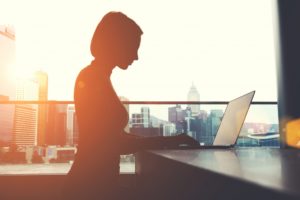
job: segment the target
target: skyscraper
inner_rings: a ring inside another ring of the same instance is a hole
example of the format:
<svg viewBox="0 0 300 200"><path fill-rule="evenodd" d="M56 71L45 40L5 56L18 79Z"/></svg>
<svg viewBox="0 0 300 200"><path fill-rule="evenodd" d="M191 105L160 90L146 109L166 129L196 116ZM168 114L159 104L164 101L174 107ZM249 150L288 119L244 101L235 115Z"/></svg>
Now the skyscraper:
<svg viewBox="0 0 300 200"><path fill-rule="evenodd" d="M14 131L13 138L12 142L19 146L37 146L37 110L38 106L29 104L17 104L15 108ZM18 79L17 82L16 100L38 100L38 82L34 79Z"/></svg>
<svg viewBox="0 0 300 200"><path fill-rule="evenodd" d="M48 116L47 129L45 139L45 143L48 145L58 145L63 146L67 144L67 109L68 105L64 104L49 104L48 109Z"/></svg>
<svg viewBox="0 0 300 200"><path fill-rule="evenodd" d="M209 138L210 141L206 141L211 144L215 137L221 122L223 115L223 110L219 109L214 109L213 111L212 109L208 118L207 125L207 134Z"/></svg>
<svg viewBox="0 0 300 200"><path fill-rule="evenodd" d="M79 141L79 129L78 125L76 112L74 112L73 115L73 145L76 145L74 146L78 145Z"/></svg>
<svg viewBox="0 0 300 200"><path fill-rule="evenodd" d="M148 107L143 107L141 108L142 120L143 126L144 128L148 128L151 127L150 116L150 108Z"/></svg>
<svg viewBox="0 0 300 200"><path fill-rule="evenodd" d="M187 135L188 135L195 138L195 133L196 132L192 131L191 127L192 121L193 120L195 119L192 117L192 111L190 107L187 107L185 111L186 115L185 119L186 121L186 131Z"/></svg>
<svg viewBox="0 0 300 200"><path fill-rule="evenodd" d="M143 128L143 123L142 119L143 121L142 114L140 113L133 113L131 119L131 127L134 128Z"/></svg>
<svg viewBox="0 0 300 200"><path fill-rule="evenodd" d="M176 131L176 127L174 123L173 123L167 122L169 123L161 124L163 131L162 129L163 133L163 136L170 136L175 135Z"/></svg>
<svg viewBox="0 0 300 200"><path fill-rule="evenodd" d="M184 114L184 113L180 105L177 105L173 107L169 107L168 110L168 119L169 121L174 123L178 121L183 121L185 117Z"/></svg>
<svg viewBox="0 0 300 200"><path fill-rule="evenodd" d="M0 144L7 146L11 141L12 140L13 132L14 113L15 109L15 105L9 104L0 104ZM9 99L8 96L6 96L0 95L0 101L6 101Z"/></svg>
<svg viewBox="0 0 300 200"><path fill-rule="evenodd" d="M147 137L158 136L162 136L163 134L163 130L160 126L156 127L153 127L150 115L150 108L148 107L142 107L140 113L136 113L132 114L131 122L130 133L136 135Z"/></svg>
<svg viewBox="0 0 300 200"><path fill-rule="evenodd" d="M169 122L171 122L175 124L176 128L176 132L179 133L184 133L186 128L186 122L185 120L186 114L185 110L182 109L180 105L176 105L176 106L168 108L168 116Z"/></svg>
<svg viewBox="0 0 300 200"><path fill-rule="evenodd" d="M14 72L14 68L16 53L15 36L15 32L13 27L9 26L0 25L0 95L4 95L9 97L9 99L13 99L14 101L16 94L15 96L16 88L13 74Z"/></svg>
<svg viewBox="0 0 300 200"><path fill-rule="evenodd" d="M31 106L21 105L16 105L15 112L14 127L13 144L15 144L19 146L36 146L37 144L37 109Z"/></svg>
<svg viewBox="0 0 300 200"><path fill-rule="evenodd" d="M73 139L74 137L74 121L75 109L74 105L69 105L67 109L67 142L65 142L69 145L73 145L74 143Z"/></svg>
<svg viewBox="0 0 300 200"><path fill-rule="evenodd" d="M200 101L200 95L197 89L193 83L188 93L187 97L187 101ZM198 115L200 111L200 105L196 104L192 104L187 106L190 107L192 112L192 116Z"/></svg>
<svg viewBox="0 0 300 200"><path fill-rule="evenodd" d="M150 112L150 111L149 107L142 107L141 109L141 113L136 113L132 114L131 125L131 127L136 128L149 128L151 127Z"/></svg>
<svg viewBox="0 0 300 200"><path fill-rule="evenodd" d="M207 142L211 142L211 137L208 133L207 130L208 116L208 112L204 110L200 110L200 111L199 115L195 117L195 121L194 119L192 126L194 132L195 130L196 134L196 137L199 142L205 144L211 144Z"/></svg>
<svg viewBox="0 0 300 200"><path fill-rule="evenodd" d="M37 139L37 144L40 146L44 145L45 143L46 128L47 116L47 104L39 104L38 107L38 119L37 124L38 122L37 129L37 134L38 132ZM38 100L41 101L47 101L48 99L48 74L42 71L37 71L35 74L35 78L37 82L38 86Z"/></svg>

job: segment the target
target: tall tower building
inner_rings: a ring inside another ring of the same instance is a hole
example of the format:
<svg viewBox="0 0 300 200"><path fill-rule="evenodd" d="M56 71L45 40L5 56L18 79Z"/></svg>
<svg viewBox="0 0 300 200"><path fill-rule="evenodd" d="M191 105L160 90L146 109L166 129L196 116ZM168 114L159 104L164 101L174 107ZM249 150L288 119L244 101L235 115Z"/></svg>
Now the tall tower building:
<svg viewBox="0 0 300 200"><path fill-rule="evenodd" d="M134 128L149 128L151 127L150 112L150 108L148 107L142 107L141 109L141 113L136 113L132 114L131 125Z"/></svg>
<svg viewBox="0 0 300 200"><path fill-rule="evenodd" d="M38 106L29 104L17 104L15 108L14 129L13 138L12 142L19 146L37 146L37 112ZM16 100L38 100L38 83L33 79L18 79L17 82Z"/></svg>
<svg viewBox="0 0 300 200"><path fill-rule="evenodd" d="M144 128L148 128L151 127L150 112L150 108L148 107L142 107L141 110L142 118L143 126Z"/></svg>
<svg viewBox="0 0 300 200"><path fill-rule="evenodd" d="M191 129L191 124L193 119L194 121L194 118L192 116L192 111L190 107L187 107L185 111L186 115L185 119L186 123L186 131L188 135L195 138L195 136Z"/></svg>
<svg viewBox="0 0 300 200"><path fill-rule="evenodd" d="M14 68L16 53L15 37L15 33L14 28L10 26L0 25L0 95L4 95L9 97L9 99L14 100L16 95L15 93L16 91L16 84L14 80Z"/></svg>
<svg viewBox="0 0 300 200"><path fill-rule="evenodd" d="M163 136L171 136L175 134L176 132L176 125L173 123L167 122L169 123L161 124L163 131L162 129L163 133Z"/></svg>
<svg viewBox="0 0 300 200"><path fill-rule="evenodd" d="M0 104L0 145L2 145L9 146L7 145L11 142L13 134L13 125L14 119L15 105L11 104ZM8 96L0 95L0 101L5 101L9 100L9 98Z"/></svg>
<svg viewBox="0 0 300 200"><path fill-rule="evenodd" d="M38 122L37 129L37 144L40 146L44 145L45 143L46 128L47 116L47 104L39 104L38 107L38 119L37 124ZM35 78L37 82L38 86L38 100L41 101L47 101L48 99L48 74L42 71L37 71L35 74Z"/></svg>
<svg viewBox="0 0 300 200"><path fill-rule="evenodd" d="M133 113L131 117L131 127L134 128L143 128L142 114L138 113Z"/></svg>
<svg viewBox="0 0 300 200"><path fill-rule="evenodd" d="M212 139L211 143L216 135L218 129L221 123L222 118L224 113L223 114L223 110L219 109L214 109L213 111L212 109L208 118L207 133L210 137Z"/></svg>
<svg viewBox="0 0 300 200"><path fill-rule="evenodd" d="M200 101L200 95L197 89L193 83L188 93L187 97L187 101ZM191 104L193 105L187 105L191 108L192 114L192 116L198 115L200 112L200 105L196 104Z"/></svg>
<svg viewBox="0 0 300 200"><path fill-rule="evenodd" d="M177 105L173 107L169 107L168 110L168 120L171 122L175 123L179 121L183 121L185 117L184 112L180 105Z"/></svg>
<svg viewBox="0 0 300 200"><path fill-rule="evenodd" d="M73 145L74 143L74 124L75 106L73 105L68 105L67 112L67 142L66 140L67 145Z"/></svg>
<svg viewBox="0 0 300 200"><path fill-rule="evenodd" d="M74 112L73 117L73 145L76 145L74 146L78 145L79 141L79 129L78 125L76 112Z"/></svg>
<svg viewBox="0 0 300 200"><path fill-rule="evenodd" d="M182 109L180 105L176 105L176 106L168 108L168 116L169 122L171 122L175 124L176 128L176 132L179 133L184 133L186 128L185 129L186 123L185 119L186 115L186 111Z"/></svg>
<svg viewBox="0 0 300 200"><path fill-rule="evenodd" d="M67 109L68 105L66 104L49 104L48 109L48 117L47 129L45 139L45 143L48 145L56 145L65 146L67 143Z"/></svg>

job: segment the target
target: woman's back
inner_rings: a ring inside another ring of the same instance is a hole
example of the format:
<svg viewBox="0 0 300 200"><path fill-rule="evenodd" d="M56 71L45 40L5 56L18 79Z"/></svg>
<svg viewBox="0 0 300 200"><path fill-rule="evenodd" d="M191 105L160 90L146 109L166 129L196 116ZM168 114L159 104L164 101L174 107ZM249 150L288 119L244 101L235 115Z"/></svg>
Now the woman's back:
<svg viewBox="0 0 300 200"><path fill-rule="evenodd" d="M68 175L67 184L70 192L73 191L76 196L87 193L95 195L99 197L103 195L113 195L118 190L119 162L120 154L119 150L120 134L126 125L128 119L127 112L120 102L114 91L109 78L105 72L94 63L83 69L79 74L76 81L74 94L75 106L79 129L79 139L78 150L76 154L75 161Z"/></svg>

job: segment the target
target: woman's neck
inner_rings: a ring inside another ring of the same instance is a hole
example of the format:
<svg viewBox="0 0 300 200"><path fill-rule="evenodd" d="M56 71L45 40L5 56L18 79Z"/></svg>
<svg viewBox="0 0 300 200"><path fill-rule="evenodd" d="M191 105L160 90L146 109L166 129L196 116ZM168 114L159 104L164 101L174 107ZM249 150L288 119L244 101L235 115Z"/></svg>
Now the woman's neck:
<svg viewBox="0 0 300 200"><path fill-rule="evenodd" d="M110 77L111 74L114 67L113 65L108 63L109 62L105 62L101 59L94 59L91 64L91 66L97 68L101 74L102 75L109 77Z"/></svg>

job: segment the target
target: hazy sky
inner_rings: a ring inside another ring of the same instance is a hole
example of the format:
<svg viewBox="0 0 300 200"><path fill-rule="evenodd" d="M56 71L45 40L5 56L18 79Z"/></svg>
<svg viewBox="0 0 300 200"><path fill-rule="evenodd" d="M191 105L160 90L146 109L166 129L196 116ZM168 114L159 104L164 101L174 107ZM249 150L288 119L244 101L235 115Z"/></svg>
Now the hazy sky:
<svg viewBox="0 0 300 200"><path fill-rule="evenodd" d="M255 100L266 100L272 101L277 100L274 44L271 0L153 0L149 1L135 0L86 0L82 1L66 0L0 0L0 24L11 24L15 26L17 41L17 68L23 73L31 73L35 70L41 69L49 73L49 98L57 100L72 100L75 77L82 68L89 64L92 59L89 48L91 38L96 26L104 14L110 11L122 11L137 22L143 30L142 41L139 52L139 61L137 61L125 71L117 69L113 72L112 80L118 94L127 97L131 100L186 100L188 91L193 81L199 91L201 100L229 100L251 90L257 90Z"/></svg>

